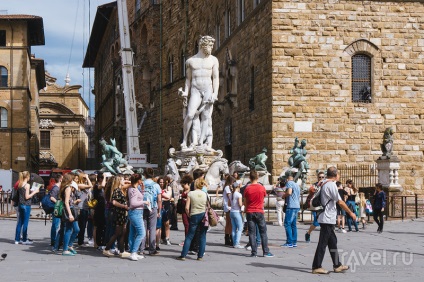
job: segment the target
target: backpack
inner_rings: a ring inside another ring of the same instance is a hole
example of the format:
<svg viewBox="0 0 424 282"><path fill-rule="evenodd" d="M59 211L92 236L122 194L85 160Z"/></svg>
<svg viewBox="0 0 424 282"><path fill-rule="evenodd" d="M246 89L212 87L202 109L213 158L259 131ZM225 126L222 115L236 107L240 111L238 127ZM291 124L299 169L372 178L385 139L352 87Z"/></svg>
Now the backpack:
<svg viewBox="0 0 424 282"><path fill-rule="evenodd" d="M323 212L325 211L326 206L327 206L331 199L330 198L324 206L322 203L321 197L321 193L322 187L329 181L327 181L325 182L316 188L316 192L314 193L310 202L310 206L309 210L314 211L317 213L317 217Z"/></svg>
<svg viewBox="0 0 424 282"><path fill-rule="evenodd" d="M365 211L367 215L373 215L373 211L372 207L371 202L370 200L366 200Z"/></svg>
<svg viewBox="0 0 424 282"><path fill-rule="evenodd" d="M11 194L13 194L12 198L13 204L14 202L13 206L16 207L19 205L19 190L15 189L13 189L13 193Z"/></svg>
<svg viewBox="0 0 424 282"><path fill-rule="evenodd" d="M304 203L303 204L302 208L304 209L302 210L309 210L310 208L311 200L315 193L309 193Z"/></svg>
<svg viewBox="0 0 424 282"><path fill-rule="evenodd" d="M64 206L63 201L61 200L57 200L54 207L53 215L56 217L62 217Z"/></svg>
<svg viewBox="0 0 424 282"><path fill-rule="evenodd" d="M55 207L55 203L52 202L50 198L50 193L46 193L43 197L41 201L41 204L44 211L46 215L49 214L53 213Z"/></svg>

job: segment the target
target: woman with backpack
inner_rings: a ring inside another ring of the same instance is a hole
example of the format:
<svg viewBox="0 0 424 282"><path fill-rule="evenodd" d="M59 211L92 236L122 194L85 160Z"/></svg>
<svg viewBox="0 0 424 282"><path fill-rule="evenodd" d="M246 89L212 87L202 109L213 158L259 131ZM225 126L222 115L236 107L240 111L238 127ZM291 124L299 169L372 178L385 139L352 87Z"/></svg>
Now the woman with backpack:
<svg viewBox="0 0 424 282"><path fill-rule="evenodd" d="M19 180L17 192L17 200L19 213L18 218L15 235L15 244L19 244L21 242L20 240L21 230L22 232L22 244L27 245L32 244L32 241L28 241L27 234L28 225L30 217L31 209L31 200L33 196L39 192L38 188L30 192L30 186L28 182L30 179L30 174L27 170L19 173Z"/></svg>
<svg viewBox="0 0 424 282"><path fill-rule="evenodd" d="M62 219L64 222L64 236L63 249L62 256L73 256L78 253L73 249L73 243L77 236L80 230L79 228L76 207L80 201L79 199L76 199L76 193L78 188L77 184L73 180L74 176L69 173L64 175L60 189L59 195L61 200L63 201L64 207L62 215Z"/></svg>

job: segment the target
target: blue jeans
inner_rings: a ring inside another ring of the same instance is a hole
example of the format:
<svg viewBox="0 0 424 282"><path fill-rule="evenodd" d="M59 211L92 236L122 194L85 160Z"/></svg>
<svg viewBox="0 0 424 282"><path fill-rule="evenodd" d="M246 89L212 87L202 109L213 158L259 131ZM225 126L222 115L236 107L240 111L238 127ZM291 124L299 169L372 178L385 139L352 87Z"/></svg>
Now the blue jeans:
<svg viewBox="0 0 424 282"><path fill-rule="evenodd" d="M29 205L25 205L19 204L19 216L15 234L15 241L19 242L20 240L21 228L22 230L22 240L23 242L27 241L27 232L30 215L31 210L31 206Z"/></svg>
<svg viewBox="0 0 424 282"><path fill-rule="evenodd" d="M233 245L235 246L240 245L240 240L243 227L243 221L242 217L241 212L230 212L231 223L232 227L232 233Z"/></svg>
<svg viewBox="0 0 424 282"><path fill-rule="evenodd" d="M145 237L146 233L144 226L143 215L143 209L137 209L133 210L129 210L128 213L128 217L130 221L129 228L129 235L128 242L131 254L132 253L136 253L139 248L143 238Z"/></svg>
<svg viewBox="0 0 424 282"><path fill-rule="evenodd" d="M318 227L320 226L319 221L318 223L317 212L313 211L312 210L313 222L313 226Z"/></svg>
<svg viewBox="0 0 424 282"><path fill-rule="evenodd" d="M187 236L185 238L184 245L181 254L182 258L183 257L187 256L190 246L196 232L196 230L199 226L200 231L199 246L198 258L202 258L203 256L205 251L206 241L206 233L208 228L204 226L204 224L202 221L205 213L204 212L199 214L191 215L189 219L189 227Z"/></svg>
<svg viewBox="0 0 424 282"><path fill-rule="evenodd" d="M357 221L352 219L352 217L350 217L347 213L347 217L348 229L350 231L352 231L352 222L354 226L356 231L358 231L358 225ZM346 203L349 208L350 208L353 213L356 213L356 205L355 201L347 201Z"/></svg>
<svg viewBox="0 0 424 282"><path fill-rule="evenodd" d="M59 217L52 216L51 236L51 244L52 246L55 245L56 238L59 232L60 228L60 226L61 218Z"/></svg>
<svg viewBox="0 0 424 282"><path fill-rule="evenodd" d="M257 231L254 229L258 228L261 239L262 245L263 254L266 255L265 254L269 253L268 242L266 223L264 217L264 213L255 212L253 213L247 213L246 216L248 226L249 240L252 249L251 253L254 255L258 254L257 253L257 235L255 231Z"/></svg>
<svg viewBox="0 0 424 282"><path fill-rule="evenodd" d="M286 233L287 240L287 244L297 244L297 216L299 209L300 208L287 208L284 223L284 225Z"/></svg>
<svg viewBox="0 0 424 282"><path fill-rule="evenodd" d="M72 245L76 238L80 230L78 225L78 221L76 221L74 220L73 222L65 221L64 226L64 236L63 251L67 251L69 247L72 247Z"/></svg>
<svg viewBox="0 0 424 282"><path fill-rule="evenodd" d="M58 251L61 245L62 245L64 238L64 236L65 222L60 219L62 218L59 218L59 225L60 227L58 233L56 235L54 246L54 250Z"/></svg>

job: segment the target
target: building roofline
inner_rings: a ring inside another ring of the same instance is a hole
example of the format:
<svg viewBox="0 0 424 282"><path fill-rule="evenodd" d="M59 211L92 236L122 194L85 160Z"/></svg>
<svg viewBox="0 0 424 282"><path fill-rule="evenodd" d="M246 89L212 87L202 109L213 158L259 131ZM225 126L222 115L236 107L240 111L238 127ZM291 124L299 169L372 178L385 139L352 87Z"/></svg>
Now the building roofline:
<svg viewBox="0 0 424 282"><path fill-rule="evenodd" d="M113 11L117 5L116 1L109 3L99 6L98 6L90 37L85 56L83 64L83 68L87 68L94 67L94 64L97 58L98 53L99 49L101 43L107 27L109 23L109 20Z"/></svg>
<svg viewBox="0 0 424 282"><path fill-rule="evenodd" d="M0 21L26 21L28 24L28 31L29 45L32 46L45 45L45 38L44 31L43 18L39 16L19 14L14 14L10 15L0 15Z"/></svg>

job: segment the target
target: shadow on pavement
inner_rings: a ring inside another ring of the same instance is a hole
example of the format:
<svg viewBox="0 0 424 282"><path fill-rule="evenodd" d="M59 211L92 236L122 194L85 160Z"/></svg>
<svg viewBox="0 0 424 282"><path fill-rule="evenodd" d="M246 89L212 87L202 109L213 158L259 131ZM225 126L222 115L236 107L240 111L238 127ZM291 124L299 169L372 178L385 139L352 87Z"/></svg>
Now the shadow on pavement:
<svg viewBox="0 0 424 282"><path fill-rule="evenodd" d="M303 268L288 266L271 264L261 263L260 263L253 262L245 265L248 265L261 268L273 268L281 270L290 270L305 273L309 273L311 272L311 268Z"/></svg>

